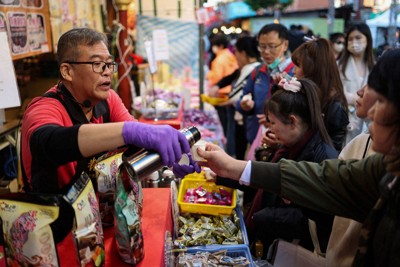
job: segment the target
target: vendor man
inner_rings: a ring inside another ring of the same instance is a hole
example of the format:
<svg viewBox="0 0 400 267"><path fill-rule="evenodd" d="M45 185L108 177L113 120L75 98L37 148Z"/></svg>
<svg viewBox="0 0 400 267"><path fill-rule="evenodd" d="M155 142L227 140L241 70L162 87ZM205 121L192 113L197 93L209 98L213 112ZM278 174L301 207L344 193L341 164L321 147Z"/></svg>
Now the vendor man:
<svg viewBox="0 0 400 267"><path fill-rule="evenodd" d="M57 50L57 55L60 77L60 82L49 90L45 95L35 98L28 107L23 117L21 148L24 190L45 193L63 193L72 185L74 178L87 168L90 158L99 153L125 145L132 145L157 151L161 156L164 165L176 168L182 168L175 163L180 160L182 153L188 153L190 149L189 143L183 134L169 126L158 126L143 124L135 121L123 104L116 92L111 89L111 81L113 73L117 72L117 66L109 52L107 39L104 34L88 28L77 28L64 33L59 40ZM184 166L186 172L194 172L195 166Z"/></svg>

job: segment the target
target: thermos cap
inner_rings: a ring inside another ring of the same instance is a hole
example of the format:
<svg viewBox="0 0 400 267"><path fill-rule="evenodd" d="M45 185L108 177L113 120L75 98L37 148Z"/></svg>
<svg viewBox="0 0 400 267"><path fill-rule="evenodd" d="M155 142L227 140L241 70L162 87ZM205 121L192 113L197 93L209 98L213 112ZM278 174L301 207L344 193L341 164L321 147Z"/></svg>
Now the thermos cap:
<svg viewBox="0 0 400 267"><path fill-rule="evenodd" d="M160 172L156 171L152 173L148 176L149 181L150 180L153 180L154 181L159 179L159 173Z"/></svg>
<svg viewBox="0 0 400 267"><path fill-rule="evenodd" d="M169 177L173 177L174 175L173 171L169 169L167 169L163 172L162 176L165 178Z"/></svg>

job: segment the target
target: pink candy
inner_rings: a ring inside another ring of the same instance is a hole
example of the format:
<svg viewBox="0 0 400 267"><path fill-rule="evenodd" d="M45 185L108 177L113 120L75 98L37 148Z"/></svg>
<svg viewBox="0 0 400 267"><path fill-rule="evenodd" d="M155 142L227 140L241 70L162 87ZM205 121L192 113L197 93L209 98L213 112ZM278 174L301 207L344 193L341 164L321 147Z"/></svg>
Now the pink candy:
<svg viewBox="0 0 400 267"><path fill-rule="evenodd" d="M188 188L184 197L184 202L191 203L205 204L214 205L221 205L230 206L232 203L232 197L230 193L222 188L219 188L219 192L214 191L212 192L207 191L203 186L199 186L198 188Z"/></svg>

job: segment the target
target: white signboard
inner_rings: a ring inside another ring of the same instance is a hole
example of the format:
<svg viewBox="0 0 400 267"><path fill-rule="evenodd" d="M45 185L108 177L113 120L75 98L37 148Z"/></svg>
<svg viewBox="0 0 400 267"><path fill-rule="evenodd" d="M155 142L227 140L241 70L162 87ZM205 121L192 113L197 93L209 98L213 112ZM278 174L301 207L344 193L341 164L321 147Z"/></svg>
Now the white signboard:
<svg viewBox="0 0 400 267"><path fill-rule="evenodd" d="M157 67L157 63L154 54L153 45L153 41L148 40L144 42L147 59L149 64L150 72L152 74L156 73L158 68Z"/></svg>
<svg viewBox="0 0 400 267"><path fill-rule="evenodd" d="M0 46L0 105L0 109L9 108L13 107L20 106L20 100L18 88L15 74L14 67L8 43L7 34L6 32L0 32L0 44L4 44Z"/></svg>
<svg viewBox="0 0 400 267"><path fill-rule="evenodd" d="M153 31L153 42L155 59L158 61L164 60L168 60L169 58L169 51L168 38L167 31L163 29L158 29Z"/></svg>

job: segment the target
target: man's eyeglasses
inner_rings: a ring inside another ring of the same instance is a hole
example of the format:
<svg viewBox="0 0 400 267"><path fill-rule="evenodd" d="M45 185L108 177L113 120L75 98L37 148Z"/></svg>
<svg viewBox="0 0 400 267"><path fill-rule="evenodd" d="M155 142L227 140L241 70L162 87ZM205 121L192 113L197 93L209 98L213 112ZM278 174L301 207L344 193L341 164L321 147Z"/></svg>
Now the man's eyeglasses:
<svg viewBox="0 0 400 267"><path fill-rule="evenodd" d="M283 42L279 43L281 44L275 45L271 45L261 46L257 46L258 51L260 52L269 51L273 51L277 49L277 48L283 44Z"/></svg>
<svg viewBox="0 0 400 267"><path fill-rule="evenodd" d="M106 67L113 73L116 73L118 70L118 64L115 62L94 61L85 62L67 61L64 63L73 64L88 64L92 65L92 68L93 72L98 73L102 73L104 72Z"/></svg>

